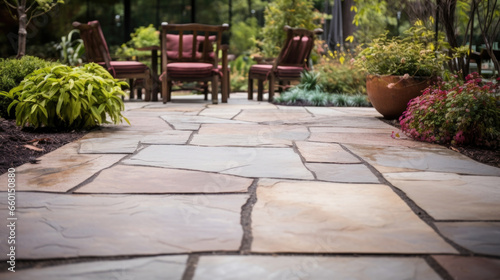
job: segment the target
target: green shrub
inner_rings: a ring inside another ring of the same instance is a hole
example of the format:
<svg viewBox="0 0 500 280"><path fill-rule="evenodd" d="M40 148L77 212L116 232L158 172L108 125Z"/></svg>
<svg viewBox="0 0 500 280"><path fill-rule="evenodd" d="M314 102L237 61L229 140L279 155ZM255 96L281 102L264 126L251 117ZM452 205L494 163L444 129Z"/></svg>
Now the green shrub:
<svg viewBox="0 0 500 280"><path fill-rule="evenodd" d="M309 72L303 72L301 75L301 80L300 84L289 90L281 94L279 97L275 98L275 103L286 105L324 106L351 107L367 107L371 106L366 95L362 95L330 94L323 91L322 87L319 83L319 73Z"/></svg>
<svg viewBox="0 0 500 280"><path fill-rule="evenodd" d="M314 69L320 74L319 78L319 82L326 92L348 94L366 94L366 75L361 69L348 61L352 61L353 55L350 50L343 52L333 52L329 51L322 56L316 65L314 65Z"/></svg>
<svg viewBox="0 0 500 280"><path fill-rule="evenodd" d="M82 63L82 57L85 51L83 40L79 39L73 40L73 35L76 33L80 33L79 29L74 29L69 32L67 36L62 36L59 43L54 45L55 49L60 53L59 61L64 64L71 65L69 66L74 66L78 65Z"/></svg>
<svg viewBox="0 0 500 280"><path fill-rule="evenodd" d="M160 45L159 33L154 27L152 23L148 27L142 26L135 29L135 32L130 34L132 39L126 43L121 45L121 47L116 50L115 54L121 58L125 58L135 56L146 56L150 55L150 51L139 51L135 48L140 48L150 46L156 46Z"/></svg>
<svg viewBox="0 0 500 280"><path fill-rule="evenodd" d="M52 65L57 65L57 63L49 62L39 58L31 56L24 56L20 59L4 59L0 58L0 91L9 91L13 88L19 85L24 78L35 70L46 67ZM10 115L7 110L7 109L12 100L0 95L0 117L7 118L14 118L14 112L10 111Z"/></svg>
<svg viewBox="0 0 500 280"><path fill-rule="evenodd" d="M265 57L276 57L279 53L283 43L286 38L286 33L283 29L285 25L295 28L303 28L313 30L318 27L314 22L316 15L313 11L313 0L276 0L270 3L269 3L265 10L265 25L262 29L262 42L260 42L260 46Z"/></svg>
<svg viewBox="0 0 500 280"><path fill-rule="evenodd" d="M128 84L115 79L102 67L94 63L90 63L83 66L74 68L64 65L46 67L35 71L24 79L19 86L13 89L5 95L13 100L9 108L15 106L16 110L16 122L18 126L48 127L85 129L109 122L107 119L108 115L114 124L121 123L122 118L129 122L120 112L125 108L120 96L125 94L120 87Z"/></svg>
<svg viewBox="0 0 500 280"><path fill-rule="evenodd" d="M250 68L255 62L247 56L240 56L234 60L229 62L231 70L230 80L231 86L231 91L246 91L248 86L248 72Z"/></svg>
<svg viewBox="0 0 500 280"><path fill-rule="evenodd" d="M401 130L409 136L417 140L442 144L463 145L469 144L494 148L500 148L500 86L498 82L494 83L490 82L484 83L477 73L467 76L465 83L458 79L448 82L442 82L426 89L422 95L410 101L406 110L400 118Z"/></svg>

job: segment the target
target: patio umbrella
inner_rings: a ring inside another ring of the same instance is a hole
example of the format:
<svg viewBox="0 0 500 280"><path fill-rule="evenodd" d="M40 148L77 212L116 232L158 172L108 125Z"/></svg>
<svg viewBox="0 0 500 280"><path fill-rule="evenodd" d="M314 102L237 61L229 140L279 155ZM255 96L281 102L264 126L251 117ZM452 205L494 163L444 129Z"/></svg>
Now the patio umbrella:
<svg viewBox="0 0 500 280"><path fill-rule="evenodd" d="M332 9L332 19L330 23L329 33L328 38L328 46L333 50L340 50L343 43L343 34L342 17L342 13L341 0L335 0Z"/></svg>

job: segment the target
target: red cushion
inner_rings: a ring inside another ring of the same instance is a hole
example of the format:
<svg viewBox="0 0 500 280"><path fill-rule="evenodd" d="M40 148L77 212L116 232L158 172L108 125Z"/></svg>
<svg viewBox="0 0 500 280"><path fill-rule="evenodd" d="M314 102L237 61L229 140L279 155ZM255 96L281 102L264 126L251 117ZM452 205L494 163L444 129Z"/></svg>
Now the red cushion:
<svg viewBox="0 0 500 280"><path fill-rule="evenodd" d="M277 73L276 73L278 77L289 78L300 78L300 74L302 73L304 69L303 67L293 66L278 66L277 69ZM251 66L249 73L253 74L266 75L266 76L270 74L271 71L273 66L272 65L258 64Z"/></svg>
<svg viewBox="0 0 500 280"><path fill-rule="evenodd" d="M168 34L166 35L167 39L166 45L167 51L167 57L171 59L179 59L179 35ZM193 35L183 35L182 38L183 42L182 55L183 58L192 58ZM204 40L205 36L197 36L196 43L196 50L195 55L196 59L200 59L202 57L203 47ZM212 46L216 39L216 36L209 36L209 55L214 52Z"/></svg>
<svg viewBox="0 0 500 280"><path fill-rule="evenodd" d="M144 73L148 67L144 64L136 61L111 61L110 64L115 73L119 75L120 74L129 74L140 73ZM106 68L104 61L97 64L99 64L104 67Z"/></svg>
<svg viewBox="0 0 500 280"><path fill-rule="evenodd" d="M208 63L194 63L186 62L184 63L180 62L178 63L169 63L167 66L167 71L168 75L172 77L183 78L189 78L208 77L213 75L214 73L213 69L213 65Z"/></svg>

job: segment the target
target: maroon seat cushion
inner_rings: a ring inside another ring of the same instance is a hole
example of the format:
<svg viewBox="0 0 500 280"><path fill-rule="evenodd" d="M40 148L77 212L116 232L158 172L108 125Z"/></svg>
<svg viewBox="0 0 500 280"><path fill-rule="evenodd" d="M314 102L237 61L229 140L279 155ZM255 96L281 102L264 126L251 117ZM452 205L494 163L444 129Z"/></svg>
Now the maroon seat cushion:
<svg viewBox="0 0 500 280"><path fill-rule="evenodd" d="M292 66L278 66L276 75L279 77L286 78L300 78L300 74L304 71L304 67ZM272 65L261 64L252 65L249 72L250 74L265 75L267 79L267 77L270 73L272 69Z"/></svg>
<svg viewBox="0 0 500 280"><path fill-rule="evenodd" d="M144 64L136 61L111 61L110 64L112 69L108 69L111 73L114 69L114 72L118 75L123 74L127 74L144 73L148 67ZM97 63L105 68L106 68L106 66L104 62Z"/></svg>
<svg viewBox="0 0 500 280"><path fill-rule="evenodd" d="M179 59L179 35L168 34L166 35L167 39L166 45L167 51L167 57L171 59ZM183 41L182 58L192 58L193 35L183 35L182 39ZM203 54L203 45L205 36L196 36L196 46L195 59L201 59ZM209 56L213 56L213 46L212 46L216 39L216 36L209 36L209 46L208 52Z"/></svg>
<svg viewBox="0 0 500 280"><path fill-rule="evenodd" d="M209 63L203 63L180 62L176 63L171 63L167 64L167 74L173 78L202 78L212 76L217 71L213 71L213 65Z"/></svg>

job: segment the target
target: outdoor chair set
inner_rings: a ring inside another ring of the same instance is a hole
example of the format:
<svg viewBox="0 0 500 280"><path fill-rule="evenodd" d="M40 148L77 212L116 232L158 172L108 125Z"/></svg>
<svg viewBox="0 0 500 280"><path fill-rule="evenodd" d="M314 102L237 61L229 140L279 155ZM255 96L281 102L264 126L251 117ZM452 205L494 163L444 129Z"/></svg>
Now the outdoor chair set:
<svg viewBox="0 0 500 280"><path fill-rule="evenodd" d="M207 100L208 82L211 81L211 95L213 104L218 104L219 78L222 97L222 103L226 103L230 93L230 77L227 55L228 45L221 45L222 33L229 29L229 25L179 24L162 23L161 34L161 74L159 78L163 103L171 101L171 96L173 81L190 82L202 82L205 96ZM320 28L313 31L285 26L287 37L283 47L279 55L272 64L260 64L254 65L249 69L248 88L248 99L253 99L253 80L258 79L258 101L263 100L263 87L264 81L269 80L269 102L273 100L275 82L285 86L291 81L300 79L300 75L307 67L309 56L314 45L314 36L323 32ZM84 43L88 62L94 62L103 66L116 78L142 80L145 85L145 101L157 101L157 95L153 87L153 80L158 80L155 69L151 71L145 64L135 61L112 61L106 41L98 21L92 21L87 24L74 22L73 26L79 30ZM217 56L221 51L222 57ZM157 48L151 48L156 52Z"/></svg>

